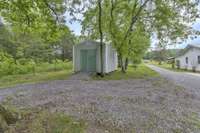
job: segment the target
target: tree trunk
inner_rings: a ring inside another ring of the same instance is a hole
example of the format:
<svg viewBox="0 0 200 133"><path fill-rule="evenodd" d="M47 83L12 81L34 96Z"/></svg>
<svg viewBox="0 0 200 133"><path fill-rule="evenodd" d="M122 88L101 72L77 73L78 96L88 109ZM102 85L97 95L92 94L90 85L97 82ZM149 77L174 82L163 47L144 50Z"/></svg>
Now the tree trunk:
<svg viewBox="0 0 200 133"><path fill-rule="evenodd" d="M121 60L121 56L119 54L118 59L118 68L121 68L122 64Z"/></svg>
<svg viewBox="0 0 200 133"><path fill-rule="evenodd" d="M172 67L174 70L175 66L175 59L173 59L172 62Z"/></svg>
<svg viewBox="0 0 200 133"><path fill-rule="evenodd" d="M99 17L98 22L99 20L99 26L100 40L100 51L101 65L101 77L104 77L104 69L103 54L103 39L102 24L102 7L101 3L102 5L102 0L98 0L99 13Z"/></svg>
<svg viewBox="0 0 200 133"><path fill-rule="evenodd" d="M162 65L162 61L160 59L158 63L160 65Z"/></svg>
<svg viewBox="0 0 200 133"><path fill-rule="evenodd" d="M120 56L121 68L121 72L125 73L126 72L125 67L124 60L123 62L123 58L124 57Z"/></svg>
<svg viewBox="0 0 200 133"><path fill-rule="evenodd" d="M65 61L65 51L63 47L62 50L62 61Z"/></svg>
<svg viewBox="0 0 200 133"><path fill-rule="evenodd" d="M129 60L130 59L126 58L125 63L125 70L127 70L129 62Z"/></svg>

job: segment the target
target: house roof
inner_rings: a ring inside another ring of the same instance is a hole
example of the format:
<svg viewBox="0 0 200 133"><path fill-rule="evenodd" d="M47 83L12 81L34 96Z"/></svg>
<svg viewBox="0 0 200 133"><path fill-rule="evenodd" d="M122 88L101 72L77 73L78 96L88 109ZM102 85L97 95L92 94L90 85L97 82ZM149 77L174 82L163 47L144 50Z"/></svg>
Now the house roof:
<svg viewBox="0 0 200 133"><path fill-rule="evenodd" d="M187 47L181 50L180 51L177 55L176 58L181 56L185 54L187 51L188 53L188 49L189 50L192 48L200 49L200 44L189 44Z"/></svg>

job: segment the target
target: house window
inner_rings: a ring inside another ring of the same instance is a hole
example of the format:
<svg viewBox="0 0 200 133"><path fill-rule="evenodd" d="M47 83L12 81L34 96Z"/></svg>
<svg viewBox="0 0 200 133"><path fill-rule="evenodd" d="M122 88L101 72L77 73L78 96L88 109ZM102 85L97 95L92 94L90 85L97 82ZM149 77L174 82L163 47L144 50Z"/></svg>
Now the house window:
<svg viewBox="0 0 200 133"><path fill-rule="evenodd" d="M188 57L185 58L186 64L188 64Z"/></svg>
<svg viewBox="0 0 200 133"><path fill-rule="evenodd" d="M198 64L200 64L200 56L198 56Z"/></svg>

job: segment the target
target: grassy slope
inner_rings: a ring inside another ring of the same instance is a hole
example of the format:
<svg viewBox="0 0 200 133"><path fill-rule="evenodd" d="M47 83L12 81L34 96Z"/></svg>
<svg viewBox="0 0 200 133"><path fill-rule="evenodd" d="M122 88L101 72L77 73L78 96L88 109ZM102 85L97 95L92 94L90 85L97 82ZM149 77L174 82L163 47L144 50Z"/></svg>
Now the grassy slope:
<svg viewBox="0 0 200 133"><path fill-rule="evenodd" d="M141 66L140 64L136 70L131 64L128 68L127 72L125 73L123 73L119 70L118 70L107 75L103 78L97 77L98 76L92 77L96 80L115 80L128 79L132 79L141 78L156 77L160 75L143 64L141 64Z"/></svg>
<svg viewBox="0 0 200 133"><path fill-rule="evenodd" d="M17 75L13 75L7 76L0 78L0 88L13 86L18 84L29 83L33 83L46 81L51 80L59 80L66 79L72 74L72 70L70 69L71 70L66 70L51 72L44 72L33 74Z"/></svg>

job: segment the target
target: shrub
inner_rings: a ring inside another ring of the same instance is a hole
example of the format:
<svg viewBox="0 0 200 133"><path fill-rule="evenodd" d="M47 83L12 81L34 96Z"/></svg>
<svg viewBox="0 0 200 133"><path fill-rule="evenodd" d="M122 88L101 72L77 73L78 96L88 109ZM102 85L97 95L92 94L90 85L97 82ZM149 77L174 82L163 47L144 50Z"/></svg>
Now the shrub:
<svg viewBox="0 0 200 133"><path fill-rule="evenodd" d="M63 70L68 70L72 68L72 64L71 62L67 60L65 61L59 60L55 60L51 63L45 62L36 63L35 61L31 59L27 59L23 58L16 60L14 60L14 58L6 53L2 52L0 52L0 77L7 75L25 74L31 73L42 72L58 71Z"/></svg>
<svg viewBox="0 0 200 133"><path fill-rule="evenodd" d="M1 130L6 133L15 132L20 132L39 133L45 133L43 132L52 133L84 133L85 131L85 126L86 128L85 122L84 122L80 120L74 120L73 118L66 115L62 113L56 112L57 113L52 113L48 111L44 110L36 110L38 109L26 110L25 109L21 110L15 109L14 113L10 108L7 110L6 110L3 108L4 113L9 119L14 117L10 117L13 113L16 114L18 119L15 119L10 122L13 122L9 124L7 121L7 119L4 119L0 124L0 132ZM2 114L0 109L0 116ZM9 112L9 114L6 112L7 111ZM1 121L1 116L0 119Z"/></svg>

